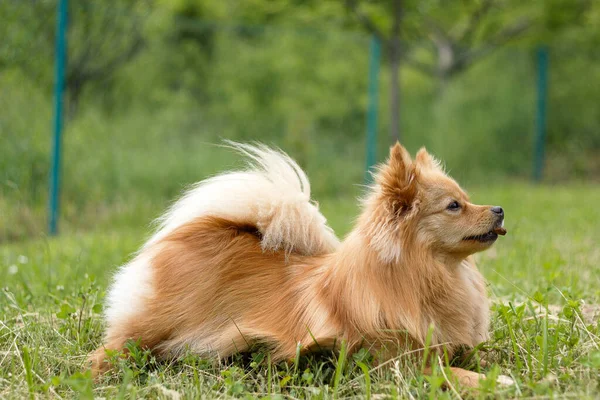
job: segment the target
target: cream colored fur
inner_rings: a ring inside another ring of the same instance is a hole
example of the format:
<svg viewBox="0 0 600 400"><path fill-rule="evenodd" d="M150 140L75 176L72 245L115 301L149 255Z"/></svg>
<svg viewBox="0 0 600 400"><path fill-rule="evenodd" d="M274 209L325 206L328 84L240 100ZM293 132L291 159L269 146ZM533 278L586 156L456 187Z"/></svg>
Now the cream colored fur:
<svg viewBox="0 0 600 400"><path fill-rule="evenodd" d="M264 250L278 250L293 251L308 255L314 255L330 252L336 248L339 242L332 229L327 226L325 217L319 212L318 207L310 198L310 185L306 175L296 162L284 153L261 145L252 145L229 142L230 146L248 158L249 166L248 170L225 173L198 183L173 205L167 213L159 219L159 230L147 243L145 247L152 245L180 226L198 217L207 215L226 218L235 222L241 221L255 223L262 235L262 245Z"/></svg>

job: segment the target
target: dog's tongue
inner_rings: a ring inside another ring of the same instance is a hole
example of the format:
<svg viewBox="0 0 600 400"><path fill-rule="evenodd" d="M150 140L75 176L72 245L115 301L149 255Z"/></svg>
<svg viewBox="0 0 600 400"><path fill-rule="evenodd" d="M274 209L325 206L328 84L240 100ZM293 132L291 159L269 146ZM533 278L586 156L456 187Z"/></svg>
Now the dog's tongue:
<svg viewBox="0 0 600 400"><path fill-rule="evenodd" d="M498 227L494 229L494 233L501 235L505 235L507 232L507 230L503 227Z"/></svg>

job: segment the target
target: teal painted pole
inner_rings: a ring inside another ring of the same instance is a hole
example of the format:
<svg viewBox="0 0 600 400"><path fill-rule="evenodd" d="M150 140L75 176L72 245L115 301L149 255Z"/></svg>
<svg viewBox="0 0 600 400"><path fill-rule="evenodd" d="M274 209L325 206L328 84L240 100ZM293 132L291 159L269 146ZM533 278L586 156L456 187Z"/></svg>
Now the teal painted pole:
<svg viewBox="0 0 600 400"><path fill-rule="evenodd" d="M376 161L377 136L378 103L379 75L381 56L381 41L376 36L372 36L370 43L369 80L368 85L367 133L366 175L365 179L368 183L371 178L370 172Z"/></svg>
<svg viewBox="0 0 600 400"><path fill-rule="evenodd" d="M51 167L50 172L49 203L49 234L53 236L58 233L58 228L60 181L61 147L62 138L64 91L65 86L66 48L67 18L68 0L59 0L57 14L57 21L55 51L55 77L54 100L54 110L53 133Z"/></svg>
<svg viewBox="0 0 600 400"><path fill-rule="evenodd" d="M536 124L536 131L534 163L533 180L538 183L542 180L545 154L545 147L547 123L546 117L547 113L548 71L549 65L548 48L544 46L539 48L537 52L537 67L538 71L537 82L537 101Z"/></svg>

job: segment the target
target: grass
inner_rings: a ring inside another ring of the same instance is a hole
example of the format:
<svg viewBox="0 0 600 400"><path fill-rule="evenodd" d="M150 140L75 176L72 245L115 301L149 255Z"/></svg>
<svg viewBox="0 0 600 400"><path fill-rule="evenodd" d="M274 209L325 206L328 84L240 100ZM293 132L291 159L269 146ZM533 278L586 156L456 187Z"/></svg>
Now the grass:
<svg viewBox="0 0 600 400"><path fill-rule="evenodd" d="M52 239L37 239L0 245L0 398L161 398L168 399L205 397L280 398L452 398L469 396L499 398L546 398L551 397L596 398L600 395L600 325L598 317L600 300L600 227L600 188L592 186L538 187L517 184L473 188L470 193L476 202L501 205L506 209L508 233L492 249L478 256L480 268L490 283L493 306L492 338L478 350L479 357L488 363L483 372L492 377L502 374L511 376L517 383L511 387L498 387L493 379L483 382L477 392L468 392L456 385L445 391L440 388L446 373L439 365L433 376L423 377L420 368L403 355L381 367L373 366L367 353L298 357L288 364L273 364L268 353L260 351L216 364L190 354L178 361L159 363L148 353L131 344L132 360L120 361L118 371L95 385L83 367L87 354L100 344L103 326L101 319L102 301L111 275L137 248L148 234L145 226L131 223L125 217L116 230L108 224L84 233L71 233ZM351 196L337 199L321 199L321 207L338 233L347 232L357 209ZM150 221L154 208L146 217Z"/></svg>

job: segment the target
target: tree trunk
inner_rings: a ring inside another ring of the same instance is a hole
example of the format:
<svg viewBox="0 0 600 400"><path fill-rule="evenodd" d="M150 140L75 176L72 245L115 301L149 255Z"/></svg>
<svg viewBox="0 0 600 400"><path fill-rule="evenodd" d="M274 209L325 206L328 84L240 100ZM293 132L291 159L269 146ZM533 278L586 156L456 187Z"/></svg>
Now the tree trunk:
<svg viewBox="0 0 600 400"><path fill-rule="evenodd" d="M437 74L437 97L438 99L442 97L451 78L452 72L456 65L457 54L456 53L456 48L447 39L438 36L433 40L436 47L437 64L436 68Z"/></svg>
<svg viewBox="0 0 600 400"><path fill-rule="evenodd" d="M402 15L402 0L394 0L394 19L392 33L390 44L391 83L390 94L390 130L389 134L391 143L393 143L400 140L400 85L399 81L400 65L400 30Z"/></svg>
<svg viewBox="0 0 600 400"><path fill-rule="evenodd" d="M437 78L437 83L436 98L439 99L443 98L445 92L449 82L450 82L450 78L449 74L445 71L438 71Z"/></svg>
<svg viewBox="0 0 600 400"><path fill-rule="evenodd" d="M67 81L66 89L67 99L67 107L66 120L70 121L74 119L77 113L79 106L80 97L82 92L83 86L83 82L76 78L69 81Z"/></svg>

